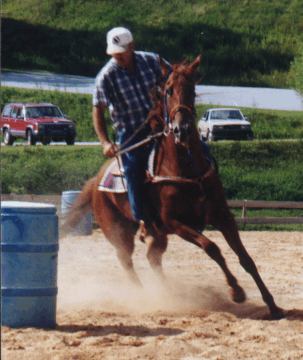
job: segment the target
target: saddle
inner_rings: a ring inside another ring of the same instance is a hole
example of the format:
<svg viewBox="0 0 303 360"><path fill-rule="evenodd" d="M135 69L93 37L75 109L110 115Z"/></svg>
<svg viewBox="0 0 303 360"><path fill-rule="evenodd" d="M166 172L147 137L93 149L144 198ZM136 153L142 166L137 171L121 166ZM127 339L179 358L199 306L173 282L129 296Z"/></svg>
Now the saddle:
<svg viewBox="0 0 303 360"><path fill-rule="evenodd" d="M116 158L113 158L106 169L102 178L98 186L98 190L101 191L116 193L127 193L127 181L124 174L121 158L119 158L119 162ZM150 154L148 162L148 166L147 170L146 181L153 177L154 169L155 149L153 149Z"/></svg>
<svg viewBox="0 0 303 360"><path fill-rule="evenodd" d="M210 162L210 167L208 171L202 176L195 178L185 178L177 176L158 176L154 174L155 164L156 145L149 155L147 171L146 172L146 182L157 183L170 182L182 184L191 184L195 186L203 187L202 182L207 178L213 174L214 172L218 172L216 163L214 159ZM116 193L127 193L127 181L125 177L123 171L121 158L119 161L115 158L111 160L111 161L106 169L102 178L98 186L98 190L101 191Z"/></svg>

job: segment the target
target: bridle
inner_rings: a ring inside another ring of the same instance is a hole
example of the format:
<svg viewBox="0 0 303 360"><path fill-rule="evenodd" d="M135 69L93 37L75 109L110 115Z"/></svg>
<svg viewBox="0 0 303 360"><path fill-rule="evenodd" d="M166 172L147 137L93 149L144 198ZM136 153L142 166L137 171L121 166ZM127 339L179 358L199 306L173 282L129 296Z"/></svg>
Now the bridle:
<svg viewBox="0 0 303 360"><path fill-rule="evenodd" d="M173 120L178 112L185 110L193 120L195 117L195 111L194 106L190 105L180 104L175 105L168 113L168 107L167 102L168 92L167 89L163 97L163 117L159 117L161 121L165 124L163 130L155 134L150 135L145 139L133 145L126 146L139 131L141 131L144 126L150 121L148 117L141 125L134 133L134 134L121 145L119 150L116 154L116 156L119 156L130 151L132 151L139 147L140 147L156 139L161 137L162 135L167 136L172 133L174 135L176 144L180 139L180 130L176 131L173 126Z"/></svg>
<svg viewBox="0 0 303 360"><path fill-rule="evenodd" d="M172 118L173 119L175 117L176 113L182 110L185 110L191 115L189 116L194 117L194 110L192 106L188 106L183 104L179 104L175 106L170 110L169 115L170 123Z"/></svg>
<svg viewBox="0 0 303 360"><path fill-rule="evenodd" d="M180 143L181 137L181 131L179 127L180 126L174 126L173 123L177 113L182 111L188 113L188 114L193 121L194 121L195 115L195 110L193 105L187 105L179 103L178 104L173 106L172 109L168 110L168 90L166 90L164 96L164 105L163 103L164 117L165 123L166 125L163 132L165 136L168 136L169 134L173 134L175 139L175 143ZM189 124L187 124L182 128L187 130L189 128Z"/></svg>
<svg viewBox="0 0 303 360"><path fill-rule="evenodd" d="M165 126L163 132L164 135L167 136L171 134L175 137L175 143L180 143L180 129L176 133L176 128L174 128L173 123L177 113L183 111L185 111L190 117L193 122L195 119L195 109L193 105L187 105L179 103L173 107L168 112L168 100L167 102L168 94L167 89L164 95L163 111L164 113L164 120ZM208 178L215 172L211 165L208 170L205 174L191 178L184 177L178 176L170 176L152 175L149 181L153 183L166 183L183 184L187 184L197 186L202 189L204 181ZM190 124L186 124L187 129Z"/></svg>

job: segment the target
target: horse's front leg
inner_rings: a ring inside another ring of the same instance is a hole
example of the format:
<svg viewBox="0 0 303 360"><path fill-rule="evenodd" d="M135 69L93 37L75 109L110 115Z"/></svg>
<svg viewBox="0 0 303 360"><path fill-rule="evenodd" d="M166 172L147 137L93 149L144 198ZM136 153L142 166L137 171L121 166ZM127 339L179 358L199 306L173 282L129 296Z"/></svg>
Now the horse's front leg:
<svg viewBox="0 0 303 360"><path fill-rule="evenodd" d="M204 235L180 222L176 220L169 220L166 225L171 232L178 235L184 239L203 249L207 254L211 258L220 266L224 273L228 284L231 288L232 298L234 302L240 303L245 301L246 297L245 293L241 286L239 286L237 280L226 265L226 262L218 246Z"/></svg>
<svg viewBox="0 0 303 360"><path fill-rule="evenodd" d="M242 267L251 275L259 289L261 293L262 297L264 301L267 305L270 311L271 315L273 319L280 319L284 317L284 313L282 309L277 306L272 295L266 286L258 272L257 268L253 260L248 253L245 248L240 238L237 226L233 217L231 216L225 216L225 224L217 224L217 228L221 231L229 245L236 254Z"/></svg>
<svg viewBox="0 0 303 360"><path fill-rule="evenodd" d="M162 264L162 257L167 248L167 236L164 234L156 234L152 232L145 238L145 242L147 245L147 258L149 262L151 267L159 279L164 282L165 278L163 271Z"/></svg>

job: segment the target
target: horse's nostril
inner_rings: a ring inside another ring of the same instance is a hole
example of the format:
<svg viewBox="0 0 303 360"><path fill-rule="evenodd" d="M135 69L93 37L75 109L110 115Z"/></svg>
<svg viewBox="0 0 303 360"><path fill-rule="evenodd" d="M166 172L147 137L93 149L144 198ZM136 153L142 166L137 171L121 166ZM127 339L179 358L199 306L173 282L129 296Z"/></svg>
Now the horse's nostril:
<svg viewBox="0 0 303 360"><path fill-rule="evenodd" d="M179 127L176 126L176 128L175 126L173 130L174 134L179 134L179 131L180 133Z"/></svg>

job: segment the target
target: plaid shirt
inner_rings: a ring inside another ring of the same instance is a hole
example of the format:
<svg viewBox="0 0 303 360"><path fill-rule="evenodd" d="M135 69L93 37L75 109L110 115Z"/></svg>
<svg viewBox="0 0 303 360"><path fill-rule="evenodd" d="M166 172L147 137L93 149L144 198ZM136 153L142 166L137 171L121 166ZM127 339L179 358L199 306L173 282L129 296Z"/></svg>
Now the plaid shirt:
<svg viewBox="0 0 303 360"><path fill-rule="evenodd" d="M96 78L95 87L93 95L93 105L96 106L102 104L108 107L114 126L119 133L131 133L143 123L146 118L148 113L152 106L149 92L155 85L159 85L163 80L158 55L153 53L137 51L135 53L135 73L130 73L116 64L115 58L111 58L105 66L101 69ZM166 66L170 67L169 62Z"/></svg>

